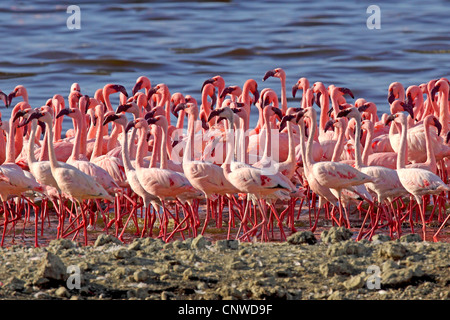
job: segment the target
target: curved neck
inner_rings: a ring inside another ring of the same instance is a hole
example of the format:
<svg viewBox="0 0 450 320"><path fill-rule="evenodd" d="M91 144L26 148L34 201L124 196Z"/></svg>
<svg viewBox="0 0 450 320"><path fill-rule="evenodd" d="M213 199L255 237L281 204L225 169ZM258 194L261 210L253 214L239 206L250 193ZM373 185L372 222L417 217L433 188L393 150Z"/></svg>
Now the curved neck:
<svg viewBox="0 0 450 320"><path fill-rule="evenodd" d="M72 160L72 161L79 160L81 145L81 132L80 128L81 124L81 120L80 117L76 117L78 118L74 119L76 123L75 132L74 142L71 156L68 158Z"/></svg>
<svg viewBox="0 0 450 320"><path fill-rule="evenodd" d="M310 118L311 120L311 130L310 134L308 138L308 141L306 149L306 161L308 166L311 167L314 163L313 157L312 154L312 150L315 132L316 132L316 125L317 117L315 113L315 112L310 113L312 114Z"/></svg>
<svg viewBox="0 0 450 320"><path fill-rule="evenodd" d="M286 88L286 80L285 76L283 76L280 78L281 82L281 109L284 115L286 113L287 109L287 105Z"/></svg>
<svg viewBox="0 0 450 320"><path fill-rule="evenodd" d="M287 122L288 138L288 144L289 148L288 152L288 156L285 162L286 163L294 163L295 161L295 144L293 132L293 126L290 120Z"/></svg>
<svg viewBox="0 0 450 320"><path fill-rule="evenodd" d="M309 167L311 163L307 160L306 153L305 132L305 124L303 120L303 118L298 125L300 134L300 148L303 164L304 171L307 176L309 168Z"/></svg>
<svg viewBox="0 0 450 320"><path fill-rule="evenodd" d="M340 128L336 128L337 133L338 133L336 142L331 161L335 161L333 162L340 161L341 159L341 155L344 148L344 140L345 142L344 135L344 131L342 127L338 127Z"/></svg>
<svg viewBox="0 0 450 320"><path fill-rule="evenodd" d="M13 116L12 116L9 122L9 132L7 138L6 156L5 163L15 163L15 138L14 140L15 132L15 124L13 121Z"/></svg>
<svg viewBox="0 0 450 320"><path fill-rule="evenodd" d="M321 132L323 132L326 124L329 119L328 113L329 109L329 104L328 93L325 89L325 91L320 91L321 94L319 99L320 99L321 108L320 115L320 128Z"/></svg>
<svg viewBox="0 0 450 320"><path fill-rule="evenodd" d="M161 128L162 133L162 137L160 149L160 169L167 169L168 167L168 157L166 148L167 134L167 127L163 127L165 128Z"/></svg>
<svg viewBox="0 0 450 320"><path fill-rule="evenodd" d="M271 129L269 115L265 112L263 113L265 125L266 134L265 132L266 139L265 144L265 148L263 154L263 158L270 158L272 149L271 151L272 146L271 137Z"/></svg>

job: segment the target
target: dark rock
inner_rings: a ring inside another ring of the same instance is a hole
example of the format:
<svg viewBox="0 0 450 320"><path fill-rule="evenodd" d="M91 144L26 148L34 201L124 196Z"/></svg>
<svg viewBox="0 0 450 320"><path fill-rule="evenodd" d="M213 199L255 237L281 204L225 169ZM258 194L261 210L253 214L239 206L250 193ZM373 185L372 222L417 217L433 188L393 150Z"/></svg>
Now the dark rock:
<svg viewBox="0 0 450 320"><path fill-rule="evenodd" d="M344 227L332 227L328 230L324 230L321 234L321 238L322 242L327 243L334 243L344 241L351 239L352 235L353 234L351 230L347 229Z"/></svg>
<svg viewBox="0 0 450 320"><path fill-rule="evenodd" d="M35 275L39 278L45 278L51 280L63 281L67 278L66 267L59 257L51 252L47 252L42 259L37 271Z"/></svg>
<svg viewBox="0 0 450 320"><path fill-rule="evenodd" d="M309 231L305 231L297 232L288 237L287 238L287 242L291 244L297 245L298 244L308 244L312 245L317 243L317 240L312 232L308 230Z"/></svg>
<svg viewBox="0 0 450 320"><path fill-rule="evenodd" d="M408 243L415 242L421 242L422 240L421 236L419 234L415 234L416 233L412 234L407 234L400 237L400 242L404 242Z"/></svg>

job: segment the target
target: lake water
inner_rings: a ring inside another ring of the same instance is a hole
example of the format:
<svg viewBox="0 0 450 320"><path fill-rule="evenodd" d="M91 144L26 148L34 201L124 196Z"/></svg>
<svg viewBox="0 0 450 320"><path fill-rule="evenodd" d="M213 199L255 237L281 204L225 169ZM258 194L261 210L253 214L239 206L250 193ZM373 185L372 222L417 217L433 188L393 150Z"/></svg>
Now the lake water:
<svg viewBox="0 0 450 320"><path fill-rule="evenodd" d="M299 106L299 99L292 99L289 88L301 77L307 77L311 83L318 81L350 88L356 96L376 103L380 112L388 111L387 88L392 81L399 81L405 86L422 83L434 78L448 77L450 68L450 1L409 1L401 4L396 1L347 1L340 3L328 1L155 1L148 3L137 1L102 2L79 0L63 5L50 1L1 1L0 8L1 55L0 60L0 89L7 94L19 83L27 87L32 107L39 107L56 92L67 98L71 84L78 81L84 94L93 95L96 89L108 83L123 84L129 92L140 75L148 75L153 85L166 82L172 93L178 91L200 99L200 89L204 80L219 74L223 76L227 85L242 85L249 77L258 80L259 88L270 87L280 92L280 80L273 77L262 83L262 77L267 70L282 66L287 74L288 106ZM81 29L69 30L66 23L71 14L66 12L68 4L80 6ZM366 12L368 5L379 5L381 29L367 29L366 21L371 14ZM4 119L9 118L10 109L0 108ZM118 105L118 97L113 95L113 104ZM72 122L66 119L64 124L69 127Z"/></svg>

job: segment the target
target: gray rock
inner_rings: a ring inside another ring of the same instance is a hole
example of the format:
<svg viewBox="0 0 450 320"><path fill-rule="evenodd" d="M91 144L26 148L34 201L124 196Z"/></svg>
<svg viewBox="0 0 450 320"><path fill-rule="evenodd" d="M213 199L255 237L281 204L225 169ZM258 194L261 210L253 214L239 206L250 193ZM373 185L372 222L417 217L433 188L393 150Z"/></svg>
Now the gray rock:
<svg viewBox="0 0 450 320"><path fill-rule="evenodd" d="M16 291L23 291L25 287L25 281L22 280L15 277L11 277L5 284L5 287L11 290Z"/></svg>
<svg viewBox="0 0 450 320"><path fill-rule="evenodd" d="M353 234L351 230L347 229L344 227L332 227L328 230L324 230L321 234L321 238L322 242L327 243L334 243L351 239L352 235Z"/></svg>
<svg viewBox="0 0 450 320"><path fill-rule="evenodd" d="M377 234L372 237L372 242L376 244L386 242L391 240L391 237L385 234Z"/></svg>
<svg viewBox="0 0 450 320"><path fill-rule="evenodd" d="M135 253L135 251L132 251L124 248L120 248L120 249L114 251L113 254L116 259L127 259L133 257Z"/></svg>
<svg viewBox="0 0 450 320"><path fill-rule="evenodd" d="M215 244L215 247L220 250L227 250L225 249L237 250L239 247L239 241L237 240L217 240Z"/></svg>
<svg viewBox="0 0 450 320"><path fill-rule="evenodd" d="M57 251L58 250L64 250L68 249L75 248L77 247L77 243L68 239L62 238L58 239L55 239L51 241L50 240L49 247L55 247Z"/></svg>
<svg viewBox="0 0 450 320"><path fill-rule="evenodd" d="M344 282L344 285L347 290L355 290L364 287L365 283L365 276L361 275L357 275L352 277L351 278Z"/></svg>
<svg viewBox="0 0 450 320"><path fill-rule="evenodd" d="M148 270L138 270L134 272L133 277L136 282L144 282L148 280L150 275L150 274Z"/></svg>
<svg viewBox="0 0 450 320"><path fill-rule="evenodd" d="M299 244L308 244L312 245L317 243L317 239L311 231L308 230L306 231L297 232L288 237L287 238L287 242L294 245Z"/></svg>
<svg viewBox="0 0 450 320"><path fill-rule="evenodd" d="M382 258L390 258L394 260L399 260L405 257L408 253L408 251L402 244L394 242L390 242L385 244L380 248L379 252L379 256Z"/></svg>
<svg viewBox="0 0 450 320"><path fill-rule="evenodd" d="M60 287L55 291L55 295L58 297L63 298L69 298L70 296L70 294L66 287Z"/></svg>
<svg viewBox="0 0 450 320"><path fill-rule="evenodd" d="M421 242L422 240L421 236L419 234L415 234L416 233L412 234L407 234L400 237L400 242L404 242L408 243L415 242Z"/></svg>
<svg viewBox="0 0 450 320"><path fill-rule="evenodd" d="M332 256L350 255L354 255L360 257L368 255L370 251L370 248L361 243L352 241L353 240L348 240L348 241L336 243L332 244L327 250L327 255Z"/></svg>
<svg viewBox="0 0 450 320"><path fill-rule="evenodd" d="M198 235L197 237L192 240L191 247L193 249L202 249L206 248L207 242L207 240L202 236L204 235Z"/></svg>
<svg viewBox="0 0 450 320"><path fill-rule="evenodd" d="M319 269L322 275L326 277L330 277L336 275L350 275L355 274L356 271L353 265L352 265L346 260L337 258L329 262L324 263L319 266Z"/></svg>
<svg viewBox="0 0 450 320"><path fill-rule="evenodd" d="M108 243L112 243L116 244L121 245L122 243L119 239L111 235L102 234L98 236L94 244L94 247L98 247L104 245Z"/></svg>
<svg viewBox="0 0 450 320"><path fill-rule="evenodd" d="M39 278L45 278L51 280L55 280L62 281L66 279L67 277L66 271L66 267L59 257L51 252L47 252L42 259L37 271L35 275Z"/></svg>

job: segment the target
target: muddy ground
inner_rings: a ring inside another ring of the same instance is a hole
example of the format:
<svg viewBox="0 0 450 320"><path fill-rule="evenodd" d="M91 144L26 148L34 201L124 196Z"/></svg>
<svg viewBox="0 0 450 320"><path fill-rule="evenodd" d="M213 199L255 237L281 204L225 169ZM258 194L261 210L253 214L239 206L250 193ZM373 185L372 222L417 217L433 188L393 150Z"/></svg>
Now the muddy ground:
<svg viewBox="0 0 450 320"><path fill-rule="evenodd" d="M365 300L419 300L450 300L450 242L423 242L419 234L405 234L400 239L392 240L384 234L376 234L372 241L354 241L354 232L342 227L331 227L317 236L309 231L300 231L290 235L285 242L241 242L237 240L214 240L201 236L166 243L159 239L151 238L138 238L124 244L111 235L100 234L93 245L83 246L76 242L66 239L53 240L46 246L36 248L32 246L14 245L0 249L0 300L64 300L69 299L86 300L135 299L168 300L220 300L224 299L245 300L279 299L286 300L332 300L336 299Z"/></svg>

